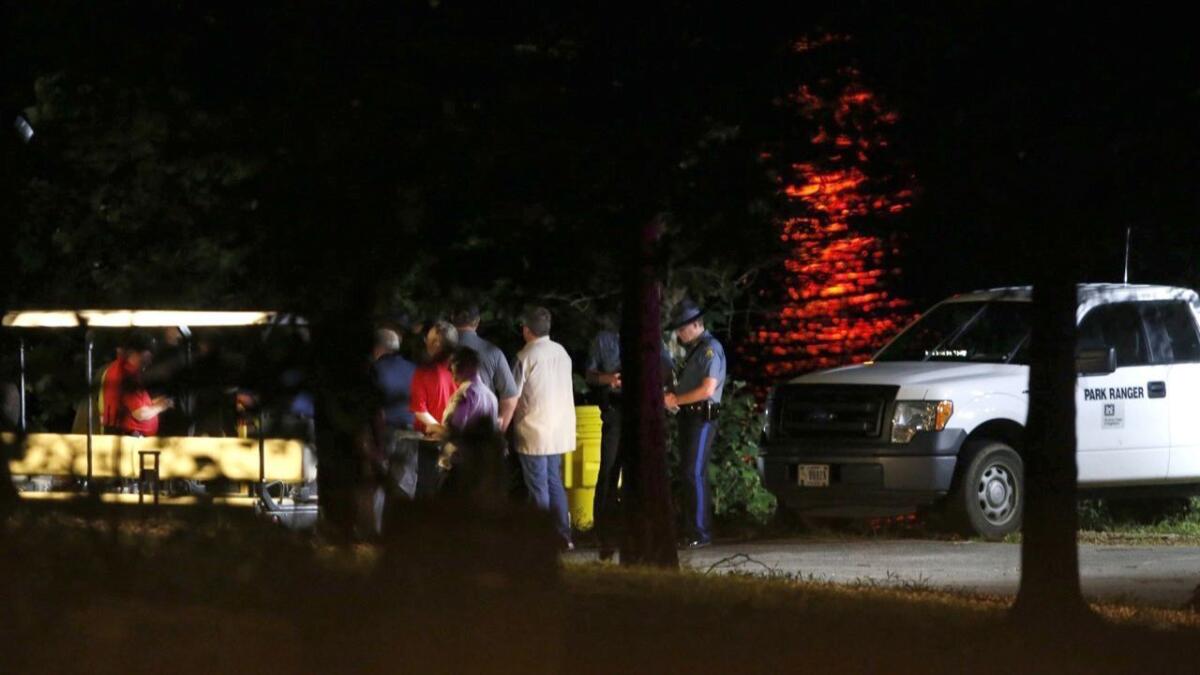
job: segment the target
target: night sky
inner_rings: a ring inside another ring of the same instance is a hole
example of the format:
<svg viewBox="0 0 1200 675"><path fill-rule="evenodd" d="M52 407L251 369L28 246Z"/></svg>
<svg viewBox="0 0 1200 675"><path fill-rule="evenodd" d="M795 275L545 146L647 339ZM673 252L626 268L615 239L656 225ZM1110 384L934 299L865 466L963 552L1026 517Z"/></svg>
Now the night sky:
<svg viewBox="0 0 1200 675"><path fill-rule="evenodd" d="M1081 280L1120 280L1126 227L1133 227L1132 281L1196 285L1197 190L1200 73L1186 22L1177 16L1123 9L1049 10L1036 4L940 3L913 8L906 3L841 3L766 10L689 11L688 3L670 3L659 15L587 6L561 16L538 2L485 10L453 2L413 5L391 13L351 3L334 8L276 3L242 7L188 3L151 8L135 2L92 4L67 2L5 3L0 102L6 120L31 103L37 76L65 70L83 79L131 83L166 95L183 88L196 109L234 111L235 121L200 150L272 153L277 171L260 185L267 206L255 217L272 237L287 238L302 214L324 213L330 222L350 208L359 233L411 252L448 246L435 235L412 247L393 230L365 224L374 210L398 209L383 183L438 176L441 184L414 207L440 222L489 222L531 252L527 268L568 252L585 257L592 242L568 232L559 238L523 235L513 223L541 222L552 232L566 213L634 213L638 194L601 204L596 194L620 192L622 183L595 177L596 167L637 166L627 156L644 150L647 167L662 166L654 143L698 121L679 105L703 80L657 78L649 57L669 58L669 47L720 24L726 46L839 33L851 40L825 63L770 62L758 73L744 69L750 50L712 61L704 76L714 81L746 81L746 92L789 89L806 78L852 64L874 93L899 115L888 151L919 188L911 208L895 218L860 224L904 236L896 292L921 308L954 291L1027 282L1045 265L1071 265ZM489 50L536 41L563 25L586 26L578 33L611 49L612 61L582 59L562 77L583 81L609 75L634 91L630 101L585 106L587 91L568 101L537 100L537 91L509 91L507 63L489 61ZM3 147L6 190L48 168L44 152L22 146L7 131ZM432 120L464 114L472 100L512 103L508 116L479 113L466 133ZM492 281L486 238L462 277L468 285L485 286ZM321 237L293 252L303 265L331 250ZM320 204L311 197L334 190L345 198ZM645 176L627 176L626 187L654 180L650 168ZM587 262L562 274L592 274ZM355 170L332 176L330 166L353 166ZM534 147L553 160L540 165ZM268 260L261 274L280 273ZM544 118L510 111L542 110ZM430 134L414 133L429 119ZM433 52L445 59L419 61Z"/></svg>

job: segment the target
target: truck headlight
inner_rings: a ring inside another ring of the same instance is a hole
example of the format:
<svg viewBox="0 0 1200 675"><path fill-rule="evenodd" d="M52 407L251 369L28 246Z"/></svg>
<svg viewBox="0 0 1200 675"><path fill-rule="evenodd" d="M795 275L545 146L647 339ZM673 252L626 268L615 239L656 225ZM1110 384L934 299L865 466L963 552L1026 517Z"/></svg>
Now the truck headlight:
<svg viewBox="0 0 1200 675"><path fill-rule="evenodd" d="M897 401L892 422L891 442L896 443L909 443L918 431L942 431L953 414L953 403L949 401Z"/></svg>

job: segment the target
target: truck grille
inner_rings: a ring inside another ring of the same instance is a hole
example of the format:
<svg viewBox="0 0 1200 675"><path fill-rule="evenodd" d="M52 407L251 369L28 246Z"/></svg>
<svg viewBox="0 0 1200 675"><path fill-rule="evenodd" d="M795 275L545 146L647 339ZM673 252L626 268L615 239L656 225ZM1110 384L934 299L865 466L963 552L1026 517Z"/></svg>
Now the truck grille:
<svg viewBox="0 0 1200 675"><path fill-rule="evenodd" d="M880 436L888 404L894 400L898 387L892 386L845 385L787 385L777 390L772 406L776 436L781 439L796 439L816 437L871 438Z"/></svg>

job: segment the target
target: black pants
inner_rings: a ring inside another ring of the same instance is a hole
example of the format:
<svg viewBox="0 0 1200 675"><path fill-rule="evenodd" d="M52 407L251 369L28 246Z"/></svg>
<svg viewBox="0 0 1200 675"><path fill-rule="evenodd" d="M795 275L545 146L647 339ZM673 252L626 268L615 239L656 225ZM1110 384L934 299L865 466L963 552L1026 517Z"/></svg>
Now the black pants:
<svg viewBox="0 0 1200 675"><path fill-rule="evenodd" d="M614 548L616 544L616 534L620 521L620 497L618 485L621 474L619 455L619 445L621 429L621 418L620 409L615 406L608 406L602 410L601 460L594 494L593 513L595 531L602 549Z"/></svg>
<svg viewBox="0 0 1200 675"><path fill-rule="evenodd" d="M437 464L441 449L440 443L428 440L421 440L418 447L417 468L417 477L415 495L417 499L427 499L436 495L442 482L442 476Z"/></svg>
<svg viewBox="0 0 1200 675"><path fill-rule="evenodd" d="M717 422L707 420L703 414L684 411L678 415L678 432L683 490L683 533L688 540L710 541L712 536L710 527L712 504L707 469L712 447L717 431Z"/></svg>

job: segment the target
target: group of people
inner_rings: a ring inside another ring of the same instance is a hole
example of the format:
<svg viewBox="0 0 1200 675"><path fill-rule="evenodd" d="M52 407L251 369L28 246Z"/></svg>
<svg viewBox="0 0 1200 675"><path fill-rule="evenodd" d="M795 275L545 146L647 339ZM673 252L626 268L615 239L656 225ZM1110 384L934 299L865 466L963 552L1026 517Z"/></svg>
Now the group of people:
<svg viewBox="0 0 1200 675"><path fill-rule="evenodd" d="M510 364L502 350L479 335L480 309L469 304L454 310L448 319L431 323L423 335L425 358L416 363L401 355L402 333L386 328L376 329L370 369L381 400L379 417L389 440L388 482L409 498L427 497L439 492L462 489L463 439L507 438L513 468L532 503L551 514L564 548L573 548L571 524L563 478L563 456L576 449L576 424L572 361L566 349L551 339L551 313L543 307L530 307L521 314L519 322L524 344ZM700 547L711 543L711 500L707 471L726 374L725 356L721 344L705 328L702 309L686 300L673 309L667 328L675 333L686 354L676 364L663 346L665 380L663 406L676 416L683 488L684 547ZM593 505L602 558L611 558L617 546L621 466L620 440L622 384L619 334L611 327L599 332L591 343L584 372L602 416L601 458ZM161 416L176 405L170 397L152 396L143 379L152 358L153 342L146 334L134 331L124 335L115 359L100 371L95 428L106 433L140 436L156 436Z"/></svg>
<svg viewBox="0 0 1200 675"><path fill-rule="evenodd" d="M563 456L576 448L576 419L571 357L563 346L550 339L551 313L543 307L531 307L521 314L520 325L524 344L510 365L502 350L478 335L481 311L474 305L453 310L448 321L435 321L424 334L426 358L419 366L401 355L401 334L385 327L376 331L372 370L383 400L383 418L397 440L389 467L393 484L410 497L427 496L453 485L462 460L456 440L471 435L507 436L528 497L537 507L551 513L564 550L573 548L569 511L563 480ZM711 543L711 499L706 472L727 368L722 346L704 327L703 310L687 300L675 308L667 328L674 331L687 353L675 368L664 346L664 365L671 370L671 384L663 393L663 407L677 415L684 488L685 547L696 548ZM615 329L600 330L591 343L585 371L602 413L601 463L595 491L594 516L603 559L615 553L620 483L620 406L622 394L620 340Z"/></svg>
<svg viewBox="0 0 1200 675"><path fill-rule="evenodd" d="M575 417L571 359L564 347L550 339L551 313L543 307L528 308L519 318L524 344L511 366L501 350L477 334L481 313L475 305L455 309L450 320L433 322L424 335L427 358L418 366L400 355L401 334L386 328L376 330L373 369L374 379L383 397L384 421L396 438L389 468L394 485L410 497L422 497L453 486L461 461L458 439L509 434L528 495L538 507L551 512L565 548L572 548L569 514L562 478L562 455L575 449ZM412 443L413 433L427 442Z"/></svg>

